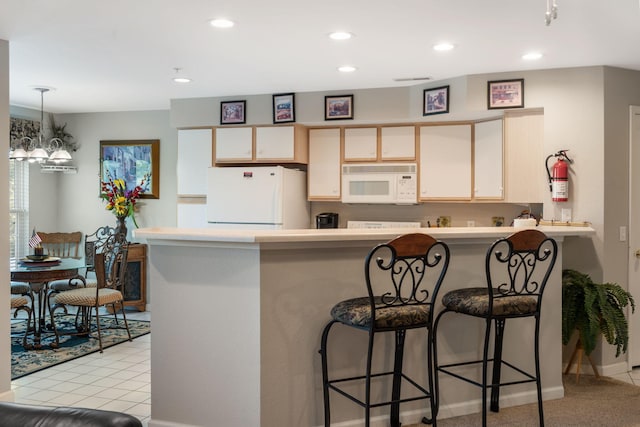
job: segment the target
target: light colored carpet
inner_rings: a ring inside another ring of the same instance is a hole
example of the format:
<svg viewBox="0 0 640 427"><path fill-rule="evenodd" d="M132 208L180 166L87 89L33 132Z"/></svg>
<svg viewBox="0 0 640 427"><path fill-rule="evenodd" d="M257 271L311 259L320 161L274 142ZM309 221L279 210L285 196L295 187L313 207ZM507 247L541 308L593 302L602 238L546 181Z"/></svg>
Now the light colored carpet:
<svg viewBox="0 0 640 427"><path fill-rule="evenodd" d="M545 401L543 406L545 426L550 427L567 427L571 426L590 427L623 427L640 426L640 387L606 377L596 378L592 376L582 375L578 384L576 384L575 375L564 375L563 380L565 391L565 398ZM488 412L487 426L506 426L521 427L538 426L537 403L505 408L501 408L500 413ZM481 425L481 413L440 420L436 424L440 427L464 427ZM425 424L413 424L402 427L425 427Z"/></svg>

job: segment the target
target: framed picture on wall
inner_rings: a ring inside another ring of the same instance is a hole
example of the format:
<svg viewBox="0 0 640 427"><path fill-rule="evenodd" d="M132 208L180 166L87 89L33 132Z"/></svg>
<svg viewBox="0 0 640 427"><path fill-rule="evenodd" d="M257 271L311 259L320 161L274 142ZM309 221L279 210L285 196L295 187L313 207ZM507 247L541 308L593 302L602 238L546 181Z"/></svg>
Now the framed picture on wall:
<svg viewBox="0 0 640 427"><path fill-rule="evenodd" d="M524 107L524 79L516 79L512 80L488 81L488 109L522 108Z"/></svg>
<svg viewBox="0 0 640 427"><path fill-rule="evenodd" d="M159 199L159 140L101 140L100 145L100 181L104 182L109 180L109 176L114 179L123 179L128 190L134 189L146 176L150 176L145 182L141 198L154 199Z"/></svg>
<svg viewBox="0 0 640 427"><path fill-rule="evenodd" d="M341 95L337 96L325 96L325 120L353 119L354 117L353 95Z"/></svg>
<svg viewBox="0 0 640 427"><path fill-rule="evenodd" d="M423 95L423 116L447 113L449 112L449 85L430 89L425 89Z"/></svg>
<svg viewBox="0 0 640 427"><path fill-rule="evenodd" d="M273 94L273 124L280 123L295 122L295 97L294 93L288 93L284 94Z"/></svg>
<svg viewBox="0 0 640 427"><path fill-rule="evenodd" d="M222 101L220 109L220 124L242 124L246 123L246 100L240 100L238 101Z"/></svg>

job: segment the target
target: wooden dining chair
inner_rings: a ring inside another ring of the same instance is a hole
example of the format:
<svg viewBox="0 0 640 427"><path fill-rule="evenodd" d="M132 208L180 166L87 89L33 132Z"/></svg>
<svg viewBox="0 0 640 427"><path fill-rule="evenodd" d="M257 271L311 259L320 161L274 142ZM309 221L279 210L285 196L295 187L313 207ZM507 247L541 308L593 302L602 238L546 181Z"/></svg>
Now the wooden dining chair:
<svg viewBox="0 0 640 427"><path fill-rule="evenodd" d="M82 239L82 232L79 231L75 232L55 232L51 233L41 232L36 233L41 237L41 245L44 249L44 253L48 255L63 258L80 258L80 254L79 250Z"/></svg>

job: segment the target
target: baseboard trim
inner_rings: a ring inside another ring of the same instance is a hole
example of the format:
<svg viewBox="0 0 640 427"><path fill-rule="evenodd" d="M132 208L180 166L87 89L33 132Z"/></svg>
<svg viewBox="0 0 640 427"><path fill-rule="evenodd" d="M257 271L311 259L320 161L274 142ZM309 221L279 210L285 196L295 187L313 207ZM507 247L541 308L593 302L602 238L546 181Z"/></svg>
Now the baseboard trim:
<svg viewBox="0 0 640 427"><path fill-rule="evenodd" d="M438 420L481 412L481 397L474 400L446 405L441 405L439 411ZM535 389L530 391L511 394L505 394L500 397L500 404L501 408L516 406L537 402L537 393ZM400 420L402 424L418 424L423 417L429 415L429 412L425 410L402 411L400 415ZM543 401L559 399L564 397L564 388L561 386L543 389ZM355 427L364 425L364 419L359 419L336 423L332 423L332 427ZM389 420L388 416L378 416L371 419L371 427L388 427ZM480 394L479 388L477 393Z"/></svg>

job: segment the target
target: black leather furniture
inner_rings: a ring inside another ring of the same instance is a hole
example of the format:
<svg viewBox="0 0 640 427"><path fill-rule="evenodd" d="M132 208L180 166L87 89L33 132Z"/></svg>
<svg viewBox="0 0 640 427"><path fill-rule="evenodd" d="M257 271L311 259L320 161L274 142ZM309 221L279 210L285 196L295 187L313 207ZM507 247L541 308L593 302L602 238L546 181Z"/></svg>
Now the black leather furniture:
<svg viewBox="0 0 640 427"><path fill-rule="evenodd" d="M0 427L123 427L142 427L142 423L134 416L118 412L80 408L43 406L20 404L8 402L0 402Z"/></svg>

